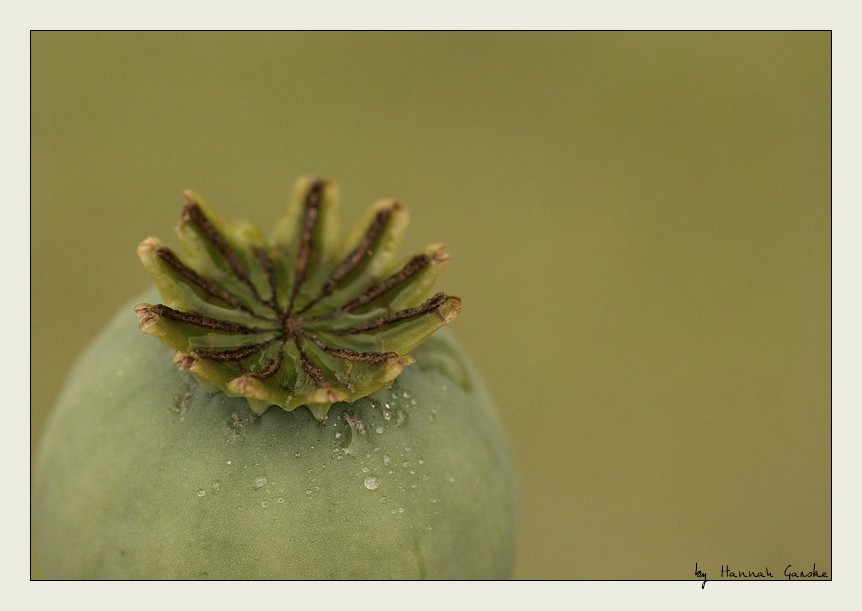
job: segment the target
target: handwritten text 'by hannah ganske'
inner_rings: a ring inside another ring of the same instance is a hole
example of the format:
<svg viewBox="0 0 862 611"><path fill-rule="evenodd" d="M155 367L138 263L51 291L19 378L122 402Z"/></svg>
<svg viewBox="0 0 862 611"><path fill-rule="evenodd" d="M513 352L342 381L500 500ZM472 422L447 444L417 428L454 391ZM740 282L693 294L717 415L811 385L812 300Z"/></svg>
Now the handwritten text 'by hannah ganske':
<svg viewBox="0 0 862 611"><path fill-rule="evenodd" d="M826 571L817 569L814 562L809 569L796 567L791 564L786 565L783 571L776 576L768 566L752 569L739 569L728 564L722 564L718 573L711 573L721 580L760 580L783 579L789 580L800 579L831 579ZM709 573L696 561L694 570L695 577L702 580L702 588L705 588Z"/></svg>

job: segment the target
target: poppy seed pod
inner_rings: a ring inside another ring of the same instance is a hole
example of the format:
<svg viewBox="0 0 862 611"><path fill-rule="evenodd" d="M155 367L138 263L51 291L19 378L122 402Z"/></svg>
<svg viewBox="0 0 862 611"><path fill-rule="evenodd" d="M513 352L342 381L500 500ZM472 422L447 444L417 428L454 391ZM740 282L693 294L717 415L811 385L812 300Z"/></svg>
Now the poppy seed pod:
<svg viewBox="0 0 862 611"><path fill-rule="evenodd" d="M333 184L316 178L300 178L287 211L267 238L255 226L222 218L196 195L188 192L178 230L182 248L178 252L150 237L137 249L156 286L121 310L77 361L51 415L34 465L33 492L36 549L45 578L70 579L497 579L511 577L516 539L517 488L511 456L491 398L474 366L444 327L459 315L461 299L431 290L449 255L437 244L403 261L394 257L407 220L405 208L396 200L380 200L342 240L338 227L337 190Z"/></svg>

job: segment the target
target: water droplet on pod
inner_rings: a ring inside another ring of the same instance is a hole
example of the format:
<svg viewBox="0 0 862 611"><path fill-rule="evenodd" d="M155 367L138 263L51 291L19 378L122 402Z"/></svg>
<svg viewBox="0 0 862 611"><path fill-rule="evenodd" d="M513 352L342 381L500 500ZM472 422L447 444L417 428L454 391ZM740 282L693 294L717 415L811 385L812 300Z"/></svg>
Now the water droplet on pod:
<svg viewBox="0 0 862 611"><path fill-rule="evenodd" d="M254 481L254 488L257 489L261 488L266 485L267 481L268 481L266 477L264 476L258 476Z"/></svg>
<svg viewBox="0 0 862 611"><path fill-rule="evenodd" d="M408 415L406 411L400 409L396 411L396 427L403 427L407 423L408 419Z"/></svg>
<svg viewBox="0 0 862 611"><path fill-rule="evenodd" d="M378 488L380 484L379 479L375 476L367 476L364 481L364 486L369 490L374 490Z"/></svg>

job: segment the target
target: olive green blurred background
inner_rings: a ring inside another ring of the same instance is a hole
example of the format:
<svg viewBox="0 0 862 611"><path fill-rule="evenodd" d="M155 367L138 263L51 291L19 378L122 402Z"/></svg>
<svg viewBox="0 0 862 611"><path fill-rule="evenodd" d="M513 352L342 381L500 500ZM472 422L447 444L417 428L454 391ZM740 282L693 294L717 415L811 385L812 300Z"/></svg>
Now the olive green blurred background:
<svg viewBox="0 0 862 611"><path fill-rule="evenodd" d="M349 224L376 198L395 195L412 213L404 254L431 242L446 242L453 259L439 287L463 298L464 311L451 328L488 379L512 443L523 489L517 579L693 579L695 561L717 576L722 563L740 570L816 564L831 575L830 508L830 33L765 33L41 33L32 34L32 434L35 444L73 358L116 309L149 282L134 253L139 240L152 234L171 242L184 188L194 189L225 214L266 225L280 213L296 177L314 172L340 184L344 217Z"/></svg>

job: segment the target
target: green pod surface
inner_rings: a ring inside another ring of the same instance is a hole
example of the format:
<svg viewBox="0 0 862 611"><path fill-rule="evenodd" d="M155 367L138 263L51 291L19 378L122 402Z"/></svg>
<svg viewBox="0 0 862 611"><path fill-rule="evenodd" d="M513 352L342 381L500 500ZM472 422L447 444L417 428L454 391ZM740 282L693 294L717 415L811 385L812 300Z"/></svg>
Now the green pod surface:
<svg viewBox="0 0 862 611"><path fill-rule="evenodd" d="M275 407L255 416L245 400L207 391L188 373L172 364L173 351L139 330L132 307L155 296L151 290L122 309L78 360L52 413L35 461L32 505L38 563L46 579L500 579L511 577L516 541L517 489L513 462L491 398L477 372L448 333L440 331L415 351L416 363L406 368L391 387L353 403L334 404L325 422L318 422L305 407L288 412Z"/></svg>

